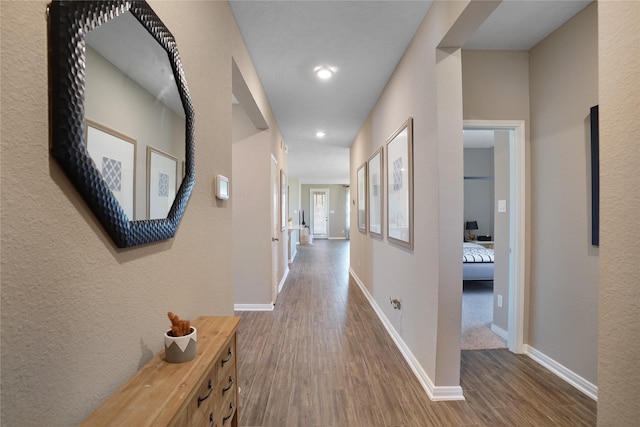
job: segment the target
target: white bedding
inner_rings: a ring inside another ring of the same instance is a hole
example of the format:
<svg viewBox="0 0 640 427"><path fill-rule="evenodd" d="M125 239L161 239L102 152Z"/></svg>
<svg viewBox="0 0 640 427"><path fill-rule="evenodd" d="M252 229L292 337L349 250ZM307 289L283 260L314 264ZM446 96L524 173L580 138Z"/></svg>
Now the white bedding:
<svg viewBox="0 0 640 427"><path fill-rule="evenodd" d="M494 250L486 248L481 245L469 242L463 242L463 263L494 263Z"/></svg>
<svg viewBox="0 0 640 427"><path fill-rule="evenodd" d="M463 247L463 280L479 280L477 281L493 280L494 276L494 251L478 244L468 242L464 242Z"/></svg>

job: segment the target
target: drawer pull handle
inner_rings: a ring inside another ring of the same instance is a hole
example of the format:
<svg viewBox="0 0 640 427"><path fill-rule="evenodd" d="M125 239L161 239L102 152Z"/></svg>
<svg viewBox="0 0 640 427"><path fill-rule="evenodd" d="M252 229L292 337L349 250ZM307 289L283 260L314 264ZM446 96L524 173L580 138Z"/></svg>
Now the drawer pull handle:
<svg viewBox="0 0 640 427"><path fill-rule="evenodd" d="M233 356L233 353L230 347L228 350L228 354L226 359L222 359L221 364L221 366L223 366L231 360Z"/></svg>
<svg viewBox="0 0 640 427"><path fill-rule="evenodd" d="M209 427L213 427L214 425L214 420L213 413L210 413L210 422Z"/></svg>
<svg viewBox="0 0 640 427"><path fill-rule="evenodd" d="M198 405L196 406L200 407L201 403L210 397L211 393L213 389L211 382L211 380L209 380L208 385L208 392L206 396L202 397L198 397Z"/></svg>
<svg viewBox="0 0 640 427"><path fill-rule="evenodd" d="M223 424L233 416L235 409L233 405L233 402L231 402L229 406L229 410L230 410L228 415L224 417L223 418Z"/></svg>
<svg viewBox="0 0 640 427"><path fill-rule="evenodd" d="M232 376L229 376L229 382L227 386L222 389L222 393L223 395L232 388L232 387L234 383Z"/></svg>

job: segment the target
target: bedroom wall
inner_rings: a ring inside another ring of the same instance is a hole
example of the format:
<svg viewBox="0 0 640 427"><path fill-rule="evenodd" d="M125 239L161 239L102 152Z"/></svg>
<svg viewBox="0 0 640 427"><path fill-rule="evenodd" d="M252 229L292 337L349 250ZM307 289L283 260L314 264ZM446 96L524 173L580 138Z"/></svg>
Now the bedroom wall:
<svg viewBox="0 0 640 427"><path fill-rule="evenodd" d="M597 384L597 338L599 249L590 244L590 157L589 108L598 103L598 78L597 7L595 2L530 50L531 151L531 264L529 302L529 331L528 344L593 384Z"/></svg>
<svg viewBox="0 0 640 427"><path fill-rule="evenodd" d="M2 263L1 298L1 412L2 426L34 425L63 426L76 425L162 348L162 334L167 328L166 312L170 310L190 320L199 315L233 315L233 302L231 245L232 201L221 205L214 201L212 183L217 172L231 177L231 55L247 68L251 65L227 2L149 2L176 38L196 113L196 185L175 239L131 249L117 250L48 151L47 23L45 18L48 1L2 2L1 9L1 129L1 177L2 181L1 242ZM251 87L259 86L257 79L247 79Z"/></svg>
<svg viewBox="0 0 640 427"><path fill-rule="evenodd" d="M494 213L493 209L494 193L494 148L464 148L464 221L478 221L478 230L472 231L476 236L483 235L494 236ZM473 179L475 178L485 178L483 179Z"/></svg>
<svg viewBox="0 0 640 427"><path fill-rule="evenodd" d="M598 12L600 140L601 235L599 311L598 426L634 426L640 418L640 407L636 398L640 375L637 364L640 347L640 323L638 313L640 302L640 271L639 264L640 242L635 233L634 220L640 216L640 200L637 196L640 185L640 154L638 142L640 138L640 123L638 116L640 105L640 3L633 1L598 1Z"/></svg>

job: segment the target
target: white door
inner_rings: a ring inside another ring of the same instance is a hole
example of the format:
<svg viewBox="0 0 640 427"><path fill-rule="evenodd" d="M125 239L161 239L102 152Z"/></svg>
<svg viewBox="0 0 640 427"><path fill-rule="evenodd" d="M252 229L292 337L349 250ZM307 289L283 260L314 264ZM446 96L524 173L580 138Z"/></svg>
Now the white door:
<svg viewBox="0 0 640 427"><path fill-rule="evenodd" d="M272 271L272 303L275 304L276 302L278 286L278 258L279 236L279 205L278 200L279 196L278 175L278 161L271 155L271 203L271 225L272 229L271 234Z"/></svg>
<svg viewBox="0 0 640 427"><path fill-rule="evenodd" d="M329 234L329 188L315 189L311 188L310 193L311 219L312 234L314 238L328 238Z"/></svg>

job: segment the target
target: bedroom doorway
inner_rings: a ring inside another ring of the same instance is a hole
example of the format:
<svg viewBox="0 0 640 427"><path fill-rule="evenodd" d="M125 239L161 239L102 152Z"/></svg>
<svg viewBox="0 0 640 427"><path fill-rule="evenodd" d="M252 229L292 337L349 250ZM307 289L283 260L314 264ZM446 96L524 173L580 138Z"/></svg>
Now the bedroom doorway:
<svg viewBox="0 0 640 427"><path fill-rule="evenodd" d="M496 141L507 149L496 152L496 156L505 156L503 160L496 158L496 162L503 162L508 165L502 173L507 174L501 182L507 181L507 187L501 189L495 188L495 195L491 197L491 217L485 221L493 221L491 227L485 228L491 230L497 261L494 274L498 275L494 280L493 311L492 331L506 338L508 350L517 353L524 353L523 337L524 333L524 275L525 231L525 138L524 121L504 121L464 120L464 132L483 131L492 133ZM502 327L495 324L499 323Z"/></svg>

